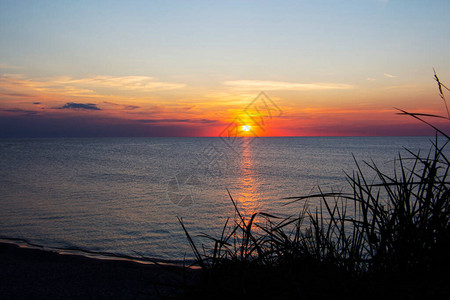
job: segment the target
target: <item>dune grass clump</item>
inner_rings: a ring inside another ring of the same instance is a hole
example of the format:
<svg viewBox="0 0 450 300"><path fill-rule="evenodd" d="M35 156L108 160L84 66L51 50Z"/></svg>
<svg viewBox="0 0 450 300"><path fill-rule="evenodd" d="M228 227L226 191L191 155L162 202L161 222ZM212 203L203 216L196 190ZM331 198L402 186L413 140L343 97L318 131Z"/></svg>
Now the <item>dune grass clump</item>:
<svg viewBox="0 0 450 300"><path fill-rule="evenodd" d="M384 173L373 162L365 164L376 178L369 177L355 158L356 169L353 174L346 174L350 192L320 192L314 195L287 198L289 205L302 204L297 217L282 218L262 212L255 213L248 217L242 215L236 202L230 197L235 209L235 217L233 223L228 219L219 238L204 234L199 235L213 242L213 247L199 250L181 220L181 224L191 245L198 263L204 271L205 281L198 288L195 295L222 296L226 293L227 297L265 298L271 295L318 299L327 297L338 298L390 298L398 297L415 299L444 295L450 292L444 277L437 276L450 267L450 187L449 175L450 162L446 155L446 147L450 139L446 133L425 121L423 117L443 117L400 111L433 127L440 135L431 144L431 150L424 155L407 150L409 154L406 158L400 156L395 160L391 175ZM442 89L446 88L435 75L441 97L446 105ZM313 200L320 202L316 209L310 210L307 202Z"/></svg>

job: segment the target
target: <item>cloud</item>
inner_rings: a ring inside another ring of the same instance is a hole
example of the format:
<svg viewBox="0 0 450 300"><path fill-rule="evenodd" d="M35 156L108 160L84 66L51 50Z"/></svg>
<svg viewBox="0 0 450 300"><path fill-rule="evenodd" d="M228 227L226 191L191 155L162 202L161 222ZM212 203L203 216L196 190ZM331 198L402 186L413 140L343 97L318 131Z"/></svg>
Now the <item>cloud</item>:
<svg viewBox="0 0 450 300"><path fill-rule="evenodd" d="M60 109L64 109L87 110L102 110L96 106L98 105L96 104L88 103L84 104L82 103L78 103L68 102L64 106L57 108Z"/></svg>
<svg viewBox="0 0 450 300"><path fill-rule="evenodd" d="M396 78L397 76L387 73L382 74L386 77L391 78Z"/></svg>
<svg viewBox="0 0 450 300"><path fill-rule="evenodd" d="M128 105L123 108L126 110L134 110L140 108L140 106L132 105Z"/></svg>
<svg viewBox="0 0 450 300"><path fill-rule="evenodd" d="M34 105L38 105L42 103L40 102L33 102Z"/></svg>
<svg viewBox="0 0 450 300"><path fill-rule="evenodd" d="M365 79L368 81L376 81L376 79L374 78L369 77Z"/></svg>
<svg viewBox="0 0 450 300"><path fill-rule="evenodd" d="M23 93L9 92L4 92L0 93L0 95L12 97L26 98L30 98L35 97L35 96Z"/></svg>
<svg viewBox="0 0 450 300"><path fill-rule="evenodd" d="M112 102L106 101L103 102L103 103L114 107L117 108L125 110L135 110L141 108L140 106L134 105L125 105Z"/></svg>
<svg viewBox="0 0 450 300"><path fill-rule="evenodd" d="M15 90L20 86L27 89L40 92L63 94L67 96L88 97L103 97L119 91L129 91L147 93L151 92L172 90L184 88L187 84L161 81L156 78L147 76L99 76L80 78L76 79L68 76L53 77L37 79L33 79L20 74L1 74L0 81L4 86L8 86Z"/></svg>
<svg viewBox="0 0 450 300"><path fill-rule="evenodd" d="M97 76L91 77L78 79L74 79L69 77L63 77L55 80L58 82L68 84L79 85L91 87L100 87L115 88L120 90L135 91L147 91L145 92L153 91L170 90L183 88L187 84L179 83L175 83L160 81L154 77L144 76Z"/></svg>
<svg viewBox="0 0 450 300"><path fill-rule="evenodd" d="M1 111L17 114L19 114L29 116L38 114L38 112L37 111L29 110L25 110L17 108L14 108L10 109L2 109Z"/></svg>
<svg viewBox="0 0 450 300"><path fill-rule="evenodd" d="M356 88L352 85L347 84L325 83L296 83L277 81L248 80L237 80L233 81L227 81L222 84L245 90L263 90L267 91L272 90L328 90L334 89L341 90L353 89Z"/></svg>
<svg viewBox="0 0 450 300"><path fill-rule="evenodd" d="M0 77L0 82L6 89L13 90L24 90L29 92L50 93L62 94L65 96L100 97L91 89L87 89L83 87L74 85L60 80L61 77L56 78L38 79L30 79L24 75L18 74L2 74ZM20 97L20 95L16 93L15 97Z"/></svg>
<svg viewBox="0 0 450 300"><path fill-rule="evenodd" d="M172 118L174 119L142 119L138 120L138 122L143 123L157 124L158 123L193 123L210 124L219 122L217 120L205 119L178 119Z"/></svg>

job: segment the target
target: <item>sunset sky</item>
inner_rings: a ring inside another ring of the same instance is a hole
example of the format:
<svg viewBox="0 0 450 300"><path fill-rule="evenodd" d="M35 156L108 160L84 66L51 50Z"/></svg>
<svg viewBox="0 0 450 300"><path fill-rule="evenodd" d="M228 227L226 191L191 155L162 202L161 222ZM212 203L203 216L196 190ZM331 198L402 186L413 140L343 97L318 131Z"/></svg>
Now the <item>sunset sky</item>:
<svg viewBox="0 0 450 300"><path fill-rule="evenodd" d="M258 136L313 136L414 135L433 134L428 128L409 117L396 115L395 107L409 111L446 115L445 109L433 77L433 66L442 81L450 86L450 1L397 1L393 0L317 1L0 1L0 137L147 136L218 136L237 119L252 126ZM278 109L272 117L262 112L266 122L258 128L244 110L262 91ZM441 121L440 126L449 126Z"/></svg>

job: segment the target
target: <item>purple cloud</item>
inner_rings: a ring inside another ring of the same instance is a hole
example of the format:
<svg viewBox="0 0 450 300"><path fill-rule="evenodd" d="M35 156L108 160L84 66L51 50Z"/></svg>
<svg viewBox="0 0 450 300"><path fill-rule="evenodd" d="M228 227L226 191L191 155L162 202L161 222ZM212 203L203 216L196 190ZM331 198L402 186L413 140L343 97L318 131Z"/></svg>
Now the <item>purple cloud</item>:
<svg viewBox="0 0 450 300"><path fill-rule="evenodd" d="M97 104L87 103L86 104L80 103L69 102L64 105L64 106L57 108L60 109L70 109L81 110L79 109L86 110L101 110L101 109L97 107Z"/></svg>

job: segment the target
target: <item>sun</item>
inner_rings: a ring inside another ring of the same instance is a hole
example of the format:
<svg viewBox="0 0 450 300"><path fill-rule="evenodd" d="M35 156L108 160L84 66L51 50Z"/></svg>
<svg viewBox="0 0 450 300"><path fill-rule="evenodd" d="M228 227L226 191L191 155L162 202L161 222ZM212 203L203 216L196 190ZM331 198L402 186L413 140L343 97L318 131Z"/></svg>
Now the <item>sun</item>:
<svg viewBox="0 0 450 300"><path fill-rule="evenodd" d="M247 132L251 130L251 126L249 125L243 125L242 128L242 130Z"/></svg>

